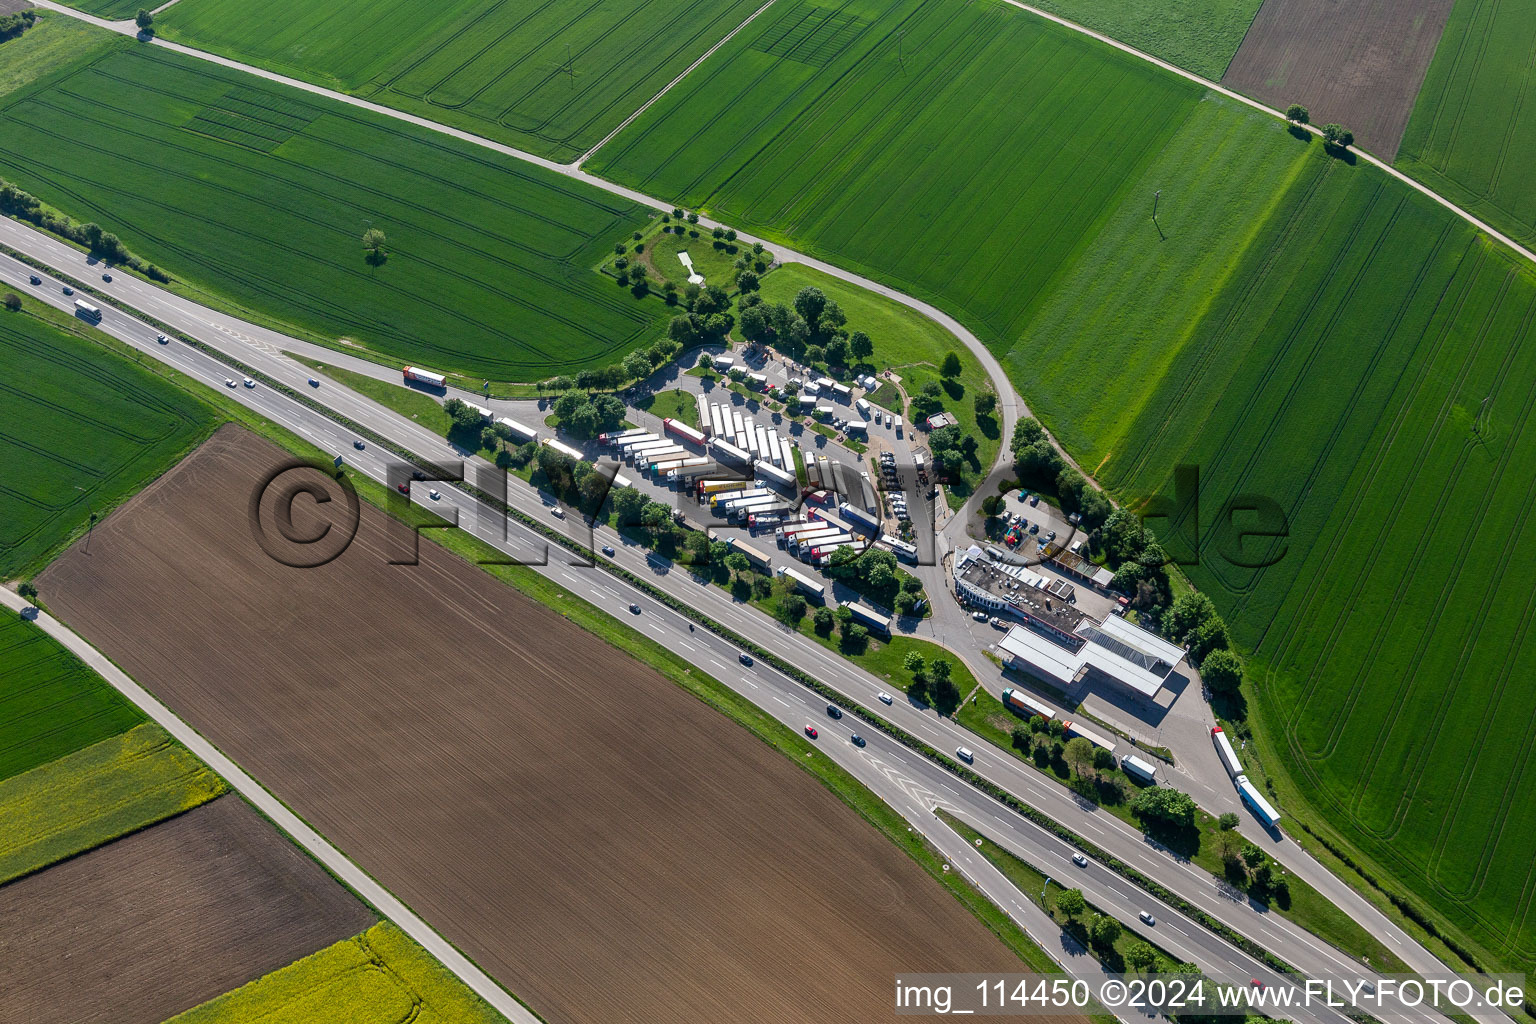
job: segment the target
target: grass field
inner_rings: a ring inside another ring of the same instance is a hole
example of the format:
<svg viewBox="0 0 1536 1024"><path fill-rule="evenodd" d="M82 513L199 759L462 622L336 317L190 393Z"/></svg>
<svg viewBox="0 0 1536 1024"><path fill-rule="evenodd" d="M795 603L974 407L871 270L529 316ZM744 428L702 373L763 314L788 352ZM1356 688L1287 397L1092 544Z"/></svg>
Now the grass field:
<svg viewBox="0 0 1536 1024"><path fill-rule="evenodd" d="M446 436L453 424L441 403L430 395L405 387L402 383L386 381L350 370L301 357L294 357L306 365L321 372L343 386L390 408L432 430Z"/></svg>
<svg viewBox="0 0 1536 1024"><path fill-rule="evenodd" d="M1031 6L1046 10L1161 58L1211 80L1220 80L1260 6L1260 0L1203 0L1197 3L1168 4L1157 0L1028 0Z"/></svg>
<svg viewBox="0 0 1536 1024"><path fill-rule="evenodd" d="M975 461L964 464L961 480L946 489L962 500L994 464L1001 444L1000 429L995 417L978 418L974 405L976 395L992 387L987 375L971 351L939 324L902 304L804 265L786 263L764 277L760 288L766 302L790 303L802 287L815 286L838 303L848 318L848 330L861 330L870 335L875 349L871 361L879 370L892 369L901 377L903 387L909 395L916 395L929 380L945 385L945 408L956 416L965 435L977 439ZM938 369L947 352L955 351L961 362L961 373L946 383ZM898 400L890 407L899 414L903 411L893 388L881 387Z"/></svg>
<svg viewBox="0 0 1536 1024"><path fill-rule="evenodd" d="M0 816L7 824L0 836L0 884L206 802L226 791L223 782L157 726L146 723L0 783Z"/></svg>
<svg viewBox="0 0 1536 1024"><path fill-rule="evenodd" d="M699 413L696 399L693 393L677 389L661 391L654 395L647 395L635 401L638 407L659 417L677 419L695 428L699 427Z"/></svg>
<svg viewBox="0 0 1536 1024"><path fill-rule="evenodd" d="M8 611L0 614L0 780L25 772L130 728L143 719L139 712L94 673L39 628Z"/></svg>
<svg viewBox="0 0 1536 1024"><path fill-rule="evenodd" d="M1528 642L1536 536L1527 523L1535 475L1530 389L1510 384L1536 373L1536 279L1436 204L1374 172L1313 154L1279 203L1260 202L1248 213L1261 221L1216 231L1234 263L1190 280L1215 289L1207 300L1177 289L1161 300L1169 310L1189 309L1191 327L1165 359L1151 334L1115 362L1135 367L1134 380L1107 387L1148 390L1134 416L1081 414L1084 398L1050 393L1049 414L1113 489L1128 497L1166 491L1172 465L1192 463L1201 471L1200 564L1185 567L1191 579L1214 598L1238 641L1250 651L1258 739L1272 764L1285 763L1279 805L1326 835L1343 837L1503 964L1528 964L1536 950L1527 910L1536 836L1514 824L1533 799L1529 705L1515 684L1536 662L1536 647ZM1289 520L1283 558L1268 568L1242 568L1257 551L1233 558L1217 525L1226 499L1246 493L1272 498ZM1112 288L1119 271L1107 260L1077 280L1085 295ZM1286 176L1278 163L1265 172L1278 182ZM1473 745L1498 757L1469 758Z"/></svg>
<svg viewBox="0 0 1536 1024"><path fill-rule="evenodd" d="M30 302L24 312L0 312L0 462L8 470L0 484L0 577L12 578L30 573L88 524L90 514L103 515L164 470L211 430L214 415L206 406L93 343L31 315Z"/></svg>
<svg viewBox="0 0 1536 1024"><path fill-rule="evenodd" d="M1397 166L1527 246L1536 244L1536 184L1528 170L1536 159L1536 68L1530 57L1536 50L1536 11L1530 5L1483 0L1457 0L1420 91L1399 151Z"/></svg>
<svg viewBox="0 0 1536 1024"><path fill-rule="evenodd" d="M992 344L1017 333L1028 306L1109 208L1127 180L1160 149L1201 95L1198 87L1069 30L992 0L957 5L939 0L853 0L835 9L787 0L763 15L593 157L586 168L889 282L957 314Z"/></svg>
<svg viewBox="0 0 1536 1024"><path fill-rule="evenodd" d="M0 97L4 97L44 75L53 72L63 63L77 59L87 50L103 49L114 43L111 35L72 17L44 10L38 10L35 25L21 36L4 43L0 65Z"/></svg>
<svg viewBox="0 0 1536 1024"><path fill-rule="evenodd" d="M613 240L646 223L642 209L513 158L165 51L124 44L12 96L1 109L0 174L78 218L112 226L135 252L171 271L187 292L304 336L363 354L502 380L529 380L612 360L658 336L667 311L659 299L637 300L592 270ZM386 232L388 261L376 269L365 264L360 235L370 225Z"/></svg>
<svg viewBox="0 0 1536 1024"><path fill-rule="evenodd" d="M566 162L580 156L761 5L759 0L647 0L643 3L563 5L552 0L524 3L454 0L426 7L408 0L279 0L256 6L240 0L184 0L158 18L155 26L165 37L368 98Z"/></svg>
<svg viewBox="0 0 1536 1024"><path fill-rule="evenodd" d="M111 20L123 20L132 19L140 8L144 6L140 0L74 0L69 6L95 16Z"/></svg>
<svg viewBox="0 0 1536 1024"><path fill-rule="evenodd" d="M337 943L171 1019L167 1024L241 1024L258 1020L266 1024L397 1024L406 1020L418 1024L497 1024L506 1020L391 923L384 922L359 935Z"/></svg>

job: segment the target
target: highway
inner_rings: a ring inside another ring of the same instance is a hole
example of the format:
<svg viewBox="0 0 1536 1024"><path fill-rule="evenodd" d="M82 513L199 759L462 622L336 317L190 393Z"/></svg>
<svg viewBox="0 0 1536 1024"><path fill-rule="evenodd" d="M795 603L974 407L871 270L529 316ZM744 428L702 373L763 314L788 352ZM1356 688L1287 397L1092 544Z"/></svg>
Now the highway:
<svg viewBox="0 0 1536 1024"><path fill-rule="evenodd" d="M932 803L942 803L997 831L997 838L1045 869L1064 845L927 759L871 729L863 751L849 745L815 693L765 665L741 666L734 648L615 576L594 570L568 549L548 543L526 527L480 506L476 499L449 484L440 486L441 501L429 501L416 484L411 497L495 547L534 564L537 571L686 656L794 730L812 721L823 730L822 747L927 835L1049 950L1059 947L1059 931L1042 917L1033 921L1010 884L981 867L955 834L931 817ZM443 437L330 381L310 389L310 371L282 353L292 341L124 274L106 285L80 252L15 222L0 220L0 240L55 266L262 372L423 457L437 461L463 457ZM1286 920L1225 896L1218 880L1147 843L1142 835L1101 810L1080 805L1067 790L1003 754L984 751L976 757L978 772L1170 888L1309 976L1358 972L1350 959ZM823 680L857 702L945 751L970 739L960 727L900 700L888 707L879 702L880 680L732 599L721 588L700 585L687 573L658 568L644 551L603 529L594 542L614 545L618 564ZM343 454L352 470L382 482L393 457L371 445L357 451L354 434L331 418L273 388L225 388L237 400L327 452ZM238 373L200 349L173 340L157 344L155 329L105 304L100 329L214 389ZM1229 945L1191 922L1184 922L1223 956L1188 938L1195 961L1217 979L1267 977ZM1115 913L1125 908L1125 896L1107 883L1111 877L1170 929L1179 916L1106 871L1104 883L1085 872L1083 888L1091 901ZM65 310L74 308L59 282L44 275L41 287L28 284L31 267L0 255L0 281ZM508 500L514 507L582 540L580 523L555 518L539 493L512 477ZM640 604L640 616L629 613L630 603Z"/></svg>

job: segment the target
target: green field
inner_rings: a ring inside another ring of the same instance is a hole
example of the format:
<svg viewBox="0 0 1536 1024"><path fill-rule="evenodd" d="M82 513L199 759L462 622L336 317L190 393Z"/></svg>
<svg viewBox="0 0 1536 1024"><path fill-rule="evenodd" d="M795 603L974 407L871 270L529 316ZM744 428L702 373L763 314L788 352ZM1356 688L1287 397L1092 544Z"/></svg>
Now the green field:
<svg viewBox="0 0 1536 1024"><path fill-rule="evenodd" d="M39 628L11 612L0 612L0 780L19 774L126 730L143 719L142 715L104 681Z"/></svg>
<svg viewBox="0 0 1536 1024"><path fill-rule="evenodd" d="M260 5L238 0L183 0L157 19L156 28L164 37L364 97L562 161L576 160L760 6L760 0L651 0L636 4L518 3L458 0L432 5L403 0L277 0Z"/></svg>
<svg viewBox="0 0 1536 1024"><path fill-rule="evenodd" d="M1220 80L1260 7L1261 0L1204 0L1172 4L1159 0L1027 0L1031 5L1078 23L1214 81Z"/></svg>
<svg viewBox="0 0 1536 1024"><path fill-rule="evenodd" d="M110 20L131 20L144 5L140 0L76 0L67 6Z"/></svg>
<svg viewBox="0 0 1536 1024"><path fill-rule="evenodd" d="M87 525L90 514L104 515L171 465L212 430L213 411L163 381L77 335L64 332L27 313L0 312L0 462L8 470L0 484L0 578L29 574Z"/></svg>
<svg viewBox="0 0 1536 1024"><path fill-rule="evenodd" d="M146 723L0 783L0 817L7 825L0 833L0 884L204 803L226 791L225 783L156 725Z"/></svg>
<svg viewBox="0 0 1536 1024"><path fill-rule="evenodd" d="M1399 150L1397 166L1523 244L1536 244L1536 181L1530 170L1536 159L1536 68L1530 57L1536 50L1536 7L1493 0L1457 0L1423 84Z"/></svg>
<svg viewBox="0 0 1536 1024"><path fill-rule="evenodd" d="M950 382L943 400L946 409L958 417L962 433L977 440L976 462L964 465L961 479L946 489L963 499L994 464L1001 444L1000 429L994 417L979 420L973 404L976 395L991 388L991 383L976 357L956 338L936 322L909 307L804 265L787 263L762 278L761 291L765 301L789 304L802 288L814 285L838 303L848 318L847 329L869 333L875 348L871 361L879 370L894 369L908 395L916 395L928 381L943 381L938 368L947 352L954 351L961 360L962 371ZM893 404L893 412L902 413L901 405Z"/></svg>
<svg viewBox="0 0 1536 1024"><path fill-rule="evenodd" d="M1281 134L1262 158L1252 153L1201 169L1190 195L1199 196L1225 178L1261 184L1253 196L1234 188L1226 214L1168 212L1165 243L1128 244L1115 217L1073 268L1073 296L1056 296L1046 308L1083 311L1037 322L1038 345L1073 334L1084 339L1025 385L1041 416L1123 498L1168 492L1172 466L1193 463L1201 473L1200 563L1184 571L1215 599L1239 643L1248 650L1260 751L1289 775L1279 779L1281 809L1363 852L1377 874L1399 880L1495 959L1523 966L1536 956L1529 906L1536 835L1517 824L1535 799L1528 697L1520 683L1536 666L1536 645L1528 642L1536 561L1536 531L1527 520L1536 488L1536 429L1530 422L1536 355L1536 277L1431 200L1371 170L1330 159L1311 145L1296 165L1294 141ZM1283 558L1267 568L1241 568L1224 550L1220 510L1229 497L1248 494L1272 498L1289 520ZM1215 246L1226 257L1207 261L1197 251ZM1136 282L1162 260L1158 278Z"/></svg>
<svg viewBox="0 0 1536 1024"><path fill-rule="evenodd" d="M506 1020L394 925L384 922L172 1018L167 1024L244 1024L255 1020L267 1024L444 1024L503 1024Z"/></svg>
<svg viewBox="0 0 1536 1024"><path fill-rule="evenodd" d="M1157 153L1199 99L1201 89L1098 42L993 0L959 4L933 0L854 0L835 8L785 0L763 15L593 157L588 169L883 280L946 308L992 343L1016 335L1030 305L1115 201L1125 181Z"/></svg>
<svg viewBox="0 0 1536 1024"><path fill-rule="evenodd" d="M0 174L80 220L94 220L117 231L131 250L171 271L191 294L333 345L345 336L349 351L501 380L529 380L613 360L658 336L668 311L659 299L637 300L592 270L613 241L646 223L641 208L510 157L160 49L126 43L14 95L0 109ZM389 260L377 269L366 264L360 235L370 225L386 233Z"/></svg>

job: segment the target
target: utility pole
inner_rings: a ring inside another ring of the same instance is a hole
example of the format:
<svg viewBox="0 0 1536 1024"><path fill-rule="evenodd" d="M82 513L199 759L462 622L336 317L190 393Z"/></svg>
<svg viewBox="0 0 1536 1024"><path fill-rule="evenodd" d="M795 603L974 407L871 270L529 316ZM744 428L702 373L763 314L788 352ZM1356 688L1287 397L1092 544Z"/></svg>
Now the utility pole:
<svg viewBox="0 0 1536 1024"><path fill-rule="evenodd" d="M1157 189L1154 194L1154 205L1152 215L1153 222L1158 231L1161 240L1165 240L1165 236L1161 230L1160 225L1157 218L1161 189Z"/></svg>
<svg viewBox="0 0 1536 1024"><path fill-rule="evenodd" d="M903 28L898 30L897 34L898 50L898 62L904 69L903 48L903 40L907 30Z"/></svg>
<svg viewBox="0 0 1536 1024"><path fill-rule="evenodd" d="M1487 409L1492 396L1488 395L1482 401L1477 416L1475 417L1472 429L1474 434L1480 437L1482 434L1482 427L1484 422Z"/></svg>

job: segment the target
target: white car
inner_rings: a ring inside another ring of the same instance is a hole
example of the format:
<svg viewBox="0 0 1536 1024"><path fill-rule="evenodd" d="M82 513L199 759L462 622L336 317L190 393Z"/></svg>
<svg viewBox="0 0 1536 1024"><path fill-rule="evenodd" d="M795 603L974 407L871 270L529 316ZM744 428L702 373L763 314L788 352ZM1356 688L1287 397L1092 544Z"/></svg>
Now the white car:
<svg viewBox="0 0 1536 1024"><path fill-rule="evenodd" d="M893 699L891 695L883 691L882 691L877 694L879 700L883 703L889 705L893 704Z"/></svg>
<svg viewBox="0 0 1536 1024"><path fill-rule="evenodd" d="M231 388L235 388L237 385L235 380L231 378L226 378L225 382L225 386Z"/></svg>
<svg viewBox="0 0 1536 1024"><path fill-rule="evenodd" d="M163 345L168 344L168 339L166 335L162 334L157 334L156 340L159 344Z"/></svg>
<svg viewBox="0 0 1536 1024"><path fill-rule="evenodd" d="M963 761L967 763L974 763L974 753L967 747L961 746L956 748L956 755Z"/></svg>
<svg viewBox="0 0 1536 1024"><path fill-rule="evenodd" d="M439 491L435 489L431 489L429 492L429 498L435 501L441 499L441 495Z"/></svg>
<svg viewBox="0 0 1536 1024"><path fill-rule="evenodd" d="M1141 911L1138 916L1142 922L1150 926L1155 926L1156 922L1152 914L1145 911Z"/></svg>
<svg viewBox="0 0 1536 1024"><path fill-rule="evenodd" d="M989 617L984 611L977 611L972 613L972 617L975 621L982 622L986 622Z"/></svg>
<svg viewBox="0 0 1536 1024"><path fill-rule="evenodd" d="M1072 856L1072 860L1075 865L1081 868L1087 866L1088 862L1086 856L1081 853L1076 853Z"/></svg>
<svg viewBox="0 0 1536 1024"><path fill-rule="evenodd" d="M255 381L248 377L243 378L243 383L246 388L255 388Z"/></svg>
<svg viewBox="0 0 1536 1024"><path fill-rule="evenodd" d="M561 508L557 506L551 510L551 514L557 518L561 519L565 518L565 511Z"/></svg>

